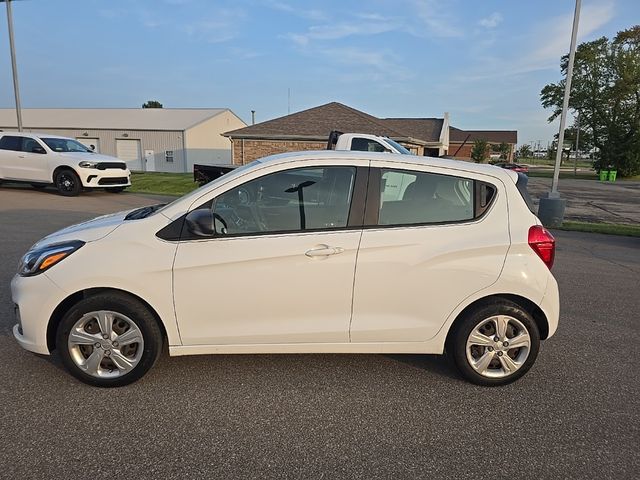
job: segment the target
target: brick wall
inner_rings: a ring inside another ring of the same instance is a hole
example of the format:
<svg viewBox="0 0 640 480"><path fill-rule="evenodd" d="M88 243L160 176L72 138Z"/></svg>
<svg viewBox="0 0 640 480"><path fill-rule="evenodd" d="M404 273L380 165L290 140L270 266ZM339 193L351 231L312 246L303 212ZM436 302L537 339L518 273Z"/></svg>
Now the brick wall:
<svg viewBox="0 0 640 480"><path fill-rule="evenodd" d="M256 140L250 140L232 139L233 163L237 165L245 164L257 159L273 154L299 151L314 150L326 150L326 142L302 141Z"/></svg>

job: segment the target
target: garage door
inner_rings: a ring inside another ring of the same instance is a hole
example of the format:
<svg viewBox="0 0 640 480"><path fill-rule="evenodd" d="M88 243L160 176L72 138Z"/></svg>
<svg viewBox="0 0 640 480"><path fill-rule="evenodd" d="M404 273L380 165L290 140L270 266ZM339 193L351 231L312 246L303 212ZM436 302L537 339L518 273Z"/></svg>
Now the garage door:
<svg viewBox="0 0 640 480"><path fill-rule="evenodd" d="M90 149L93 144L94 148L94 152L98 153L100 152L99 145L99 139L95 138L80 137L75 139Z"/></svg>
<svg viewBox="0 0 640 480"><path fill-rule="evenodd" d="M139 171L143 170L140 144L140 140L120 139L116 139L116 156L120 159L127 162L128 168L131 170L135 170Z"/></svg>

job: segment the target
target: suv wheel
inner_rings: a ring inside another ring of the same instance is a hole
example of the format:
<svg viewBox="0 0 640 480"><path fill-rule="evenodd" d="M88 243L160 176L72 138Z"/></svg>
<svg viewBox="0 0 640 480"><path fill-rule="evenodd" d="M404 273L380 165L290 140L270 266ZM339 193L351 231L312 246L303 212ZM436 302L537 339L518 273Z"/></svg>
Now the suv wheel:
<svg viewBox="0 0 640 480"><path fill-rule="evenodd" d="M157 322L149 310L135 299L127 295L118 293L109 293L92 296L80 301L67 312L58 326L56 341L56 346L65 367L71 374L83 382L97 387L115 387L127 385L140 379L156 362L162 349L163 337Z"/></svg>
<svg viewBox="0 0 640 480"><path fill-rule="evenodd" d="M59 193L64 196L77 196L80 192L82 187L81 182L77 174L72 170L68 169L64 169L57 172L54 179L55 185Z"/></svg>
<svg viewBox="0 0 640 480"><path fill-rule="evenodd" d="M463 377L475 384L486 386L496 386L508 384L520 378L531 368L538 354L540 342L539 330L531 315L516 304L506 301L499 301L476 308L465 315L454 331L448 346L454 362Z"/></svg>

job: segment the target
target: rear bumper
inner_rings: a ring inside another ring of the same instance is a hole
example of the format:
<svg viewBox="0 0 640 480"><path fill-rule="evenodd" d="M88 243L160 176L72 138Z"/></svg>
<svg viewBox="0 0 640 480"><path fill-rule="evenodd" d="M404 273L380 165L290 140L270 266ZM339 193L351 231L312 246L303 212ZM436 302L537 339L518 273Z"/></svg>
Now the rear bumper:
<svg viewBox="0 0 640 480"><path fill-rule="evenodd" d="M540 307L546 315L549 329L547 338L553 336L557 329L559 321L560 308L559 299L559 291L557 282L553 276L549 274L549 278L543 299L540 303Z"/></svg>

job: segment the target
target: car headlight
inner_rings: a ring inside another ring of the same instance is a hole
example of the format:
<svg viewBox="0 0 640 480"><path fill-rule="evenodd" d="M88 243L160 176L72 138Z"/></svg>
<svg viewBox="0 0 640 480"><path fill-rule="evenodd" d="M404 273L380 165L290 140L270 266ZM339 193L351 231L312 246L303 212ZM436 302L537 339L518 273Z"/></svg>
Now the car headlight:
<svg viewBox="0 0 640 480"><path fill-rule="evenodd" d="M97 168L98 163L97 162L89 161L81 161L79 164L80 167L85 168Z"/></svg>
<svg viewBox="0 0 640 480"><path fill-rule="evenodd" d="M78 240L54 244L39 248L29 250L21 259L18 270L18 274L24 277L37 275L47 270L64 259L83 246L85 242Z"/></svg>

